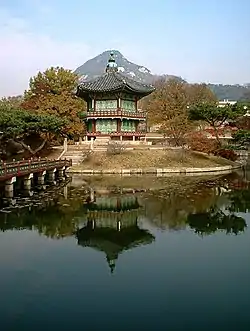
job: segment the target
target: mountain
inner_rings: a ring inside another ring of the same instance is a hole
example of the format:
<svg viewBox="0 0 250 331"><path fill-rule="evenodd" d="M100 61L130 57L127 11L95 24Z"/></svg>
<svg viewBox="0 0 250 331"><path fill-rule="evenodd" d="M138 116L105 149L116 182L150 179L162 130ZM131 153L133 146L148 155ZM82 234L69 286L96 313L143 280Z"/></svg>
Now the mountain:
<svg viewBox="0 0 250 331"><path fill-rule="evenodd" d="M117 50L113 50L114 55L116 62L118 66L118 71L122 72L123 74L140 82L147 84L152 84L155 80L160 78L162 76L153 75L150 70L146 67L135 64L129 61ZM105 69L109 59L111 51L106 51L89 60L75 70L75 72L80 76L80 80L83 81L90 80L99 76L105 72ZM168 75L163 75L167 79L171 77L175 77L180 79L182 78L174 76Z"/></svg>
<svg viewBox="0 0 250 331"><path fill-rule="evenodd" d="M155 75L147 68L143 66L133 63L128 60L117 50L113 50L114 55L116 62L118 66L118 70L127 76L133 79L142 83L149 84L153 84L156 80L161 79L165 79L174 78L179 80L184 81L181 77L166 74L164 75ZM105 51L97 56L89 60L75 70L75 71L80 77L80 81L85 81L93 79L103 74L105 70L111 51ZM219 100L244 100L249 93L249 84L244 86L242 85L232 85L212 84L208 84L209 88L213 91Z"/></svg>
<svg viewBox="0 0 250 331"><path fill-rule="evenodd" d="M235 101L248 99L247 98L247 94L249 93L249 89L247 86L239 85L232 85L212 84L208 84L208 86L213 92L217 97L220 100L231 100Z"/></svg>

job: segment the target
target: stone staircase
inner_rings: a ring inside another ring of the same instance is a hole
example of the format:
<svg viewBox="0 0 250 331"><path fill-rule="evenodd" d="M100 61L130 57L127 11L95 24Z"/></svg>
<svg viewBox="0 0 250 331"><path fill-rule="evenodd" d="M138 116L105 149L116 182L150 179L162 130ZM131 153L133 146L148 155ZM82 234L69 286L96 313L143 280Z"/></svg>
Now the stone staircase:
<svg viewBox="0 0 250 331"><path fill-rule="evenodd" d="M90 145L88 144L83 144L79 145L68 145L67 150L62 157L68 159L72 159L72 164L73 166L78 164L82 162L86 156L90 151Z"/></svg>
<svg viewBox="0 0 250 331"><path fill-rule="evenodd" d="M93 145L93 150L96 151L107 151L107 149L108 145L111 140L111 138L109 137L98 137L94 140Z"/></svg>
<svg viewBox="0 0 250 331"><path fill-rule="evenodd" d="M72 159L72 164L73 166L78 164L84 161L84 158L92 152L106 152L111 139L110 137L97 137L93 142L91 145L91 141L85 142L81 144L75 145L69 145L67 146L67 150L68 151L63 154L62 158L71 159Z"/></svg>

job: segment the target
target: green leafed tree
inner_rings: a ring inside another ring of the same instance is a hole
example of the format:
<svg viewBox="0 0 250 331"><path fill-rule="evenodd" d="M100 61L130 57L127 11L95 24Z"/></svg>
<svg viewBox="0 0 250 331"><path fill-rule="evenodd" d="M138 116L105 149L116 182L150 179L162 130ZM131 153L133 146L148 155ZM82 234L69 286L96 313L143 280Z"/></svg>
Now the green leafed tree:
<svg viewBox="0 0 250 331"><path fill-rule="evenodd" d="M11 143L20 145L32 155L36 155L39 151L43 149L47 142L51 140L51 136L57 137L63 134L63 129L68 122L64 119L54 115L34 113L26 110L5 106L0 104L0 142L2 153L6 153L8 148L6 147ZM39 142L34 147L34 141Z"/></svg>
<svg viewBox="0 0 250 331"><path fill-rule="evenodd" d="M1 99L0 100L0 106L12 107L16 108L20 108L21 105L23 101L23 96L21 95L17 95L19 96L13 96L5 97Z"/></svg>
<svg viewBox="0 0 250 331"><path fill-rule="evenodd" d="M218 107L218 105L214 103L201 102L190 106L188 110L189 119L193 121L202 121L204 122L213 128L218 145L219 147L221 144L219 137L219 129L229 120L234 120L245 112L244 107L237 105L231 105L229 104L223 107Z"/></svg>
<svg viewBox="0 0 250 331"><path fill-rule="evenodd" d="M22 104L23 109L34 111L39 114L55 115L67 121L67 125L63 129L64 133L70 137L78 137L84 134L85 130L84 122L80 118L80 114L86 109L86 105L84 101L76 96L74 92L75 92L78 82L78 76L70 70L58 67L52 67L44 72L40 72L34 77L30 79L29 89L24 93L24 101Z"/></svg>

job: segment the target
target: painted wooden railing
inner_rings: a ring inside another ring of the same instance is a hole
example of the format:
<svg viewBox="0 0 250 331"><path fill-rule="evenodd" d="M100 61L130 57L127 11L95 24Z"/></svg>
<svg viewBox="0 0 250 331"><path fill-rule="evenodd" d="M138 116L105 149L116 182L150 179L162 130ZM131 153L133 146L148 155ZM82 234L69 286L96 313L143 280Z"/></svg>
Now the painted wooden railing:
<svg viewBox="0 0 250 331"><path fill-rule="evenodd" d="M140 118L145 119L146 117L146 113L142 111L130 111L123 109L119 109L119 108L115 110L114 109L99 111L90 111L86 113L85 112L85 117L88 118L94 118L98 117L102 118L109 117L115 117L134 118Z"/></svg>
<svg viewBox="0 0 250 331"><path fill-rule="evenodd" d="M144 136L147 134L144 132L135 132L131 131L127 132L121 131L123 132L103 132L98 131L94 132L91 132L87 133L87 136L136 136L136 137L140 136Z"/></svg>
<svg viewBox="0 0 250 331"><path fill-rule="evenodd" d="M18 177L31 173L41 172L46 170L50 170L56 168L70 167L72 164L72 160L61 159L59 160L52 160L48 159L44 158L46 159L34 159L17 161L7 162L0 161L0 180L5 180L12 177Z"/></svg>

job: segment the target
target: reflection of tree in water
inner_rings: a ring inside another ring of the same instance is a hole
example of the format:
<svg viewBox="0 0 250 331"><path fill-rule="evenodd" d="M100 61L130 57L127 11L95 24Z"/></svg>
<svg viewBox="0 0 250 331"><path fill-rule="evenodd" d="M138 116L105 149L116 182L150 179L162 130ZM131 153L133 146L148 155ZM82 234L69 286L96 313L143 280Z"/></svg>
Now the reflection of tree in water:
<svg viewBox="0 0 250 331"><path fill-rule="evenodd" d="M246 213L250 211L250 184L248 187L242 190L235 190L228 193L228 197L230 200L230 206L227 208L229 212L241 212Z"/></svg>
<svg viewBox="0 0 250 331"><path fill-rule="evenodd" d="M62 190L53 195L53 193L38 196L38 201L34 200L29 205L23 206L17 206L8 213L0 214L0 231L15 230L35 230L39 233L51 238L62 238L73 234L79 223L76 216L84 214L83 201L85 201L83 192L80 190L69 190L69 196L65 199Z"/></svg>
<svg viewBox="0 0 250 331"><path fill-rule="evenodd" d="M177 230L185 228L188 225L197 230L196 233L212 233L218 230L224 230L228 233L233 233L237 234L246 228L246 223L243 218L233 214L235 212L248 212L250 209L250 193L249 186L238 176L233 175L213 181L202 181L194 185L184 186L180 188L175 188L175 191L168 190L162 190L148 196L144 203L145 207L145 216L153 225L163 229L172 229ZM226 212L221 211L226 208Z"/></svg>
<svg viewBox="0 0 250 331"><path fill-rule="evenodd" d="M14 212L6 215L5 220L1 220L0 225L0 231L15 230L35 230L39 233L51 238L60 238L71 235L74 231L78 224L72 223L72 214L65 209L65 211L62 210L55 205L50 205L45 209L41 209L23 210L18 213Z"/></svg>
<svg viewBox="0 0 250 331"><path fill-rule="evenodd" d="M240 176L231 175L217 180L205 180L195 181L193 185L190 181L185 185L175 185L172 189L171 186L164 189L142 193L136 196L142 208L138 215L138 219L141 219L142 214L152 225L162 229L171 229L178 230L184 228L188 225L198 233L213 233L214 231L223 229L228 233L238 233L245 230L246 226L245 221L234 213L241 212L245 213L250 211L250 194L249 183L242 181ZM38 198L33 207L28 206L25 208L13 208L10 213L0 214L0 230L3 231L14 229L24 229L35 230L42 234L52 238L61 238L67 236L71 236L84 218L92 216L106 222L114 223L112 219L116 217L114 210L109 210L114 204L116 210L122 211L121 222L125 217L127 223L133 215L131 202L134 198L133 194L122 195L124 199L121 206L116 194L104 199L101 197L95 200L92 204L88 204L88 212L84 203L87 198L86 188L77 188L69 187L66 199L62 191L54 195L48 193ZM129 216L124 212L123 207L129 211Z"/></svg>
<svg viewBox="0 0 250 331"><path fill-rule="evenodd" d="M191 229L194 229L195 233L203 235L206 234L211 234L216 232L220 230L224 231L228 234L232 233L236 235L244 231L247 225L244 218L237 216L234 214L225 214L222 210L214 208L210 208L209 212L204 213L190 214L187 218L187 223Z"/></svg>
<svg viewBox="0 0 250 331"><path fill-rule="evenodd" d="M198 184L193 187L182 187L173 191L169 190L169 191L162 190L147 196L147 199L143 201L145 208L145 216L153 225L163 229L168 229L177 230L185 228L187 218L190 213L194 214L206 211L212 206L217 205L223 205L225 197L217 194L216 187L207 183L206 185L202 184Z"/></svg>

